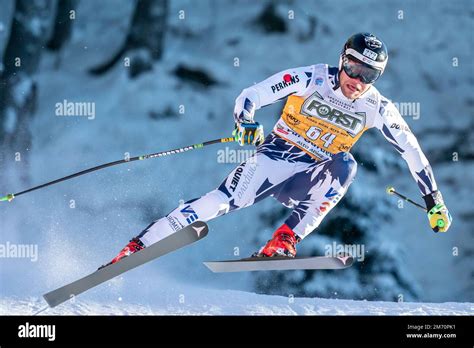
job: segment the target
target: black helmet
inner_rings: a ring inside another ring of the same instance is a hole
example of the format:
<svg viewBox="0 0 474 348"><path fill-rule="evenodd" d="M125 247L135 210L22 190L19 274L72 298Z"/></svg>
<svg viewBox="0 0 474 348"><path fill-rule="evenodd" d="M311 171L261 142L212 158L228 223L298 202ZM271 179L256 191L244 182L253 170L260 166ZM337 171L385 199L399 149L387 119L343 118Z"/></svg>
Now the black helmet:
<svg viewBox="0 0 474 348"><path fill-rule="evenodd" d="M341 53L340 69L342 66L343 59L347 56L363 63L371 68L379 70L383 73L388 60L388 51L386 46L381 39L370 33L358 33L351 36L346 42Z"/></svg>

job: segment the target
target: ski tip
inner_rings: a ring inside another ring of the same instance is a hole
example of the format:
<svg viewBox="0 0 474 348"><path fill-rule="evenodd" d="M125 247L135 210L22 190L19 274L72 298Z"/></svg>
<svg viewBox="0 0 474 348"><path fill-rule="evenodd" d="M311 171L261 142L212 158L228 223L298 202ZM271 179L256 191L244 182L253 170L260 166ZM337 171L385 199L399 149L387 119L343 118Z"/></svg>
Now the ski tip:
<svg viewBox="0 0 474 348"><path fill-rule="evenodd" d="M351 267L354 261L354 257L353 259L352 255L346 254L348 255L341 255L336 257L342 262L342 263L344 267L342 268L346 268Z"/></svg>
<svg viewBox="0 0 474 348"><path fill-rule="evenodd" d="M214 273L216 273L212 266L212 262L203 262L203 263L208 269Z"/></svg>
<svg viewBox="0 0 474 348"><path fill-rule="evenodd" d="M195 232L196 232L198 239L201 239L207 236L209 230L208 226L205 222L201 221L196 221L190 225Z"/></svg>

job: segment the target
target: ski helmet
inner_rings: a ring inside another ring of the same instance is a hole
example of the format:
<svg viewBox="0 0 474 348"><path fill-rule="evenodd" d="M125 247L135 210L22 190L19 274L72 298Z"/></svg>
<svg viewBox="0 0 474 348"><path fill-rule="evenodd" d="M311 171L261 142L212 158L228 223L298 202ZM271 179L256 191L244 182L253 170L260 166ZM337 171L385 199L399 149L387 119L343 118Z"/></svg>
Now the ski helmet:
<svg viewBox="0 0 474 348"><path fill-rule="evenodd" d="M346 42L341 53L339 65L340 71L342 68L343 62L346 57L350 57L352 59L357 61L370 68L381 71L379 77L383 72L386 66L388 59L388 51L386 46L381 39L370 33L358 33L351 36Z"/></svg>

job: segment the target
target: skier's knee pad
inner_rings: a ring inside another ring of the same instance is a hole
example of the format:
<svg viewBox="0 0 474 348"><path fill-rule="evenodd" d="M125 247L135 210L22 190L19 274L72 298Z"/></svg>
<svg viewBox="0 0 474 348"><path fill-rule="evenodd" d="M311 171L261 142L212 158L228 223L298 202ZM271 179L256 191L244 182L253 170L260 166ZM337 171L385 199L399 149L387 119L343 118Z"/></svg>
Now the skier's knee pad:
<svg viewBox="0 0 474 348"><path fill-rule="evenodd" d="M329 169L333 175L339 178L339 181L342 186L344 186L351 183L354 178L356 174L357 170L357 163L353 156L348 152L340 152L332 156L331 160L331 164Z"/></svg>

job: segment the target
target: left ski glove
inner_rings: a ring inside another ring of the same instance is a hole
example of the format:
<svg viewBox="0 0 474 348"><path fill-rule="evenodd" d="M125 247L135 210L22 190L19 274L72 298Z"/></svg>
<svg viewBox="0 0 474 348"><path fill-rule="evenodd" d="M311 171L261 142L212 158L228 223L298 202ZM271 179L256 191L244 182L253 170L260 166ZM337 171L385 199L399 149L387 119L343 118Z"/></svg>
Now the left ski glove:
<svg viewBox="0 0 474 348"><path fill-rule="evenodd" d="M430 225L434 232L447 232L452 222L452 218L445 204L442 196L440 191L435 191L423 197L425 201L428 213L427 212Z"/></svg>
<svg viewBox="0 0 474 348"><path fill-rule="evenodd" d="M263 126L256 122L254 123L236 123L233 135L240 146L243 146L247 144L254 145L258 146L263 143L264 139L264 135Z"/></svg>

